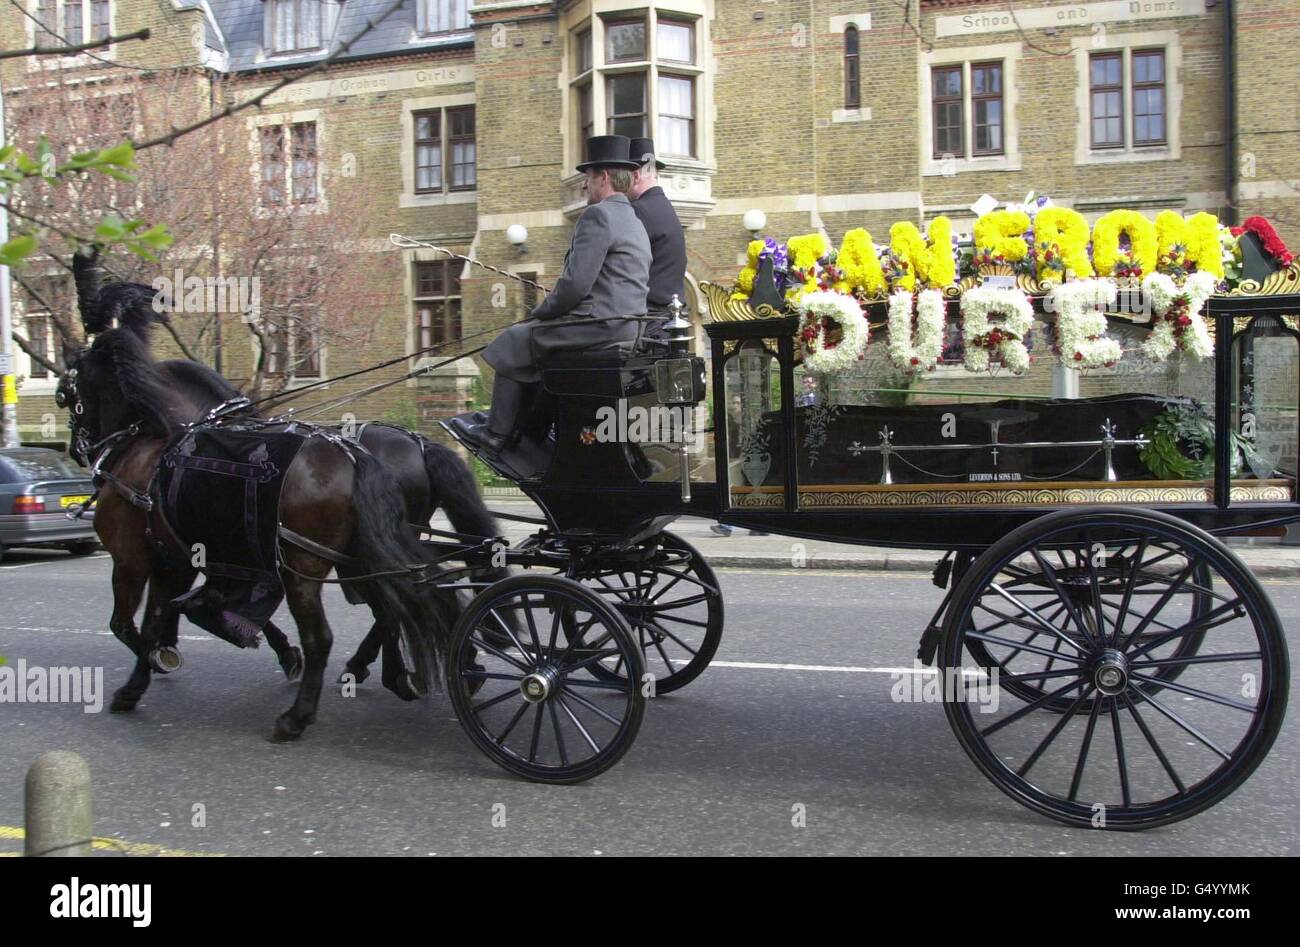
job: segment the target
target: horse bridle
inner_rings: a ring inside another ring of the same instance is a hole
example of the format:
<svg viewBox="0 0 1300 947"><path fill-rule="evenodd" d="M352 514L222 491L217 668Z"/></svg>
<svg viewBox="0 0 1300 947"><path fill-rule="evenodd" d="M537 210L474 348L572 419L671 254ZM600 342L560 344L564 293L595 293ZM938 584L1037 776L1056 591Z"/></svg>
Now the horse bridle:
<svg viewBox="0 0 1300 947"><path fill-rule="evenodd" d="M90 462L92 483L96 485L96 493L84 503L69 509L69 517L76 518L83 516L95 502L101 483L108 483L116 489L133 505L147 512L153 509L153 499L146 493L142 493L103 468L117 445L134 437L140 432L140 422L135 422L96 441L92 441L93 433L86 428L83 422L85 411L77 383L78 369L73 366L65 372L62 383L56 391L55 400L58 407L69 409L72 416L71 428L74 452Z"/></svg>

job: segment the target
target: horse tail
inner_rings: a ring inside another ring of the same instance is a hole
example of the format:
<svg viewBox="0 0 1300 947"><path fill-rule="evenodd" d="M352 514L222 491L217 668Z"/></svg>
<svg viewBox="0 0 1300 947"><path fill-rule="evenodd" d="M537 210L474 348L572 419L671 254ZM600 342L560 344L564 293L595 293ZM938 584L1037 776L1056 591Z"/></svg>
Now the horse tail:
<svg viewBox="0 0 1300 947"><path fill-rule="evenodd" d="M459 611L453 593L442 591L432 581L438 574L431 557L408 528L397 482L378 460L364 451L354 451L356 470L353 492L356 522L351 552L359 561L361 573L389 572L396 573L364 581L366 598L384 615L390 628L400 629L424 680L439 686L438 670L445 654L446 646ZM423 574L411 570L412 566L425 566Z"/></svg>
<svg viewBox="0 0 1300 947"><path fill-rule="evenodd" d="M471 536L490 538L500 536L499 523L484 503L471 469L454 450L419 436L432 499L435 506L442 505L455 532ZM506 567L495 567L476 573L479 578L494 582L510 575Z"/></svg>

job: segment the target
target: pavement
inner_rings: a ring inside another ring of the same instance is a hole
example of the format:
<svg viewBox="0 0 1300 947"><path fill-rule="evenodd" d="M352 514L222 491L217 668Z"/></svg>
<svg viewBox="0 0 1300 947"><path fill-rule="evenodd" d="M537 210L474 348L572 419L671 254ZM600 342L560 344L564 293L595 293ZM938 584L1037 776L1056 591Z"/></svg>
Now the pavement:
<svg viewBox="0 0 1300 947"><path fill-rule="evenodd" d="M741 528L734 529L729 536L719 535L710 528L717 524L697 518L681 518L669 529L688 540L714 568L868 570L894 572L932 572L944 552L855 545L760 534ZM1227 539L1228 546L1261 578L1300 578L1300 545L1289 546L1272 537L1242 537ZM488 497L486 501L490 509L520 515L540 516L537 506L527 499ZM500 524L505 537L514 543L535 531L535 526L502 520ZM435 520L435 525L448 529L446 522Z"/></svg>

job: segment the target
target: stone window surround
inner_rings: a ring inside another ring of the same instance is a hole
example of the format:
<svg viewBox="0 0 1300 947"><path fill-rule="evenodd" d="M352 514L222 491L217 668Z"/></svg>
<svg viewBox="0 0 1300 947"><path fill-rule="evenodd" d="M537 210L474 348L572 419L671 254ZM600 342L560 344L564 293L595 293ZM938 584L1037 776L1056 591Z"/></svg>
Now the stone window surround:
<svg viewBox="0 0 1300 947"><path fill-rule="evenodd" d="M840 15L829 17L829 33L843 35L849 25L856 27L859 33L859 107L851 109L845 108L833 108L831 118L831 124L871 121L872 113L870 107L861 105L861 99L865 94L866 87L862 79L863 56L862 51L863 35L872 29L872 18L869 12ZM841 39L841 89L845 83L843 72L844 63L843 52L843 42Z"/></svg>
<svg viewBox="0 0 1300 947"><path fill-rule="evenodd" d="M419 328L415 316L415 302L419 296L417 290L415 274L415 264L419 262L444 262L448 259L445 254L431 248L416 248L401 250L401 264L403 268L402 289L406 312L406 353L412 353L419 349ZM467 251L459 248L469 242L462 239L439 241L457 252L471 256L475 254L472 247ZM460 276L462 280L469 278L471 265L463 263ZM407 387L417 386L418 379L408 379ZM462 321L466 317L462 309ZM420 358L428 358L432 356L425 355Z"/></svg>
<svg viewBox="0 0 1300 947"><path fill-rule="evenodd" d="M1182 63L1182 50L1178 30L1119 33L1107 31L1101 42L1094 45L1095 36L1077 37L1071 41L1076 66L1075 95L1076 118L1075 139L1075 165L1101 165L1123 163L1179 160L1181 156L1181 120L1182 86L1179 79ZM1121 52L1123 57L1124 134L1125 144L1123 148L1092 149L1090 133L1091 116L1089 70L1090 54L1099 52ZM1133 143L1132 51L1161 48L1165 53L1165 124L1167 140L1165 144L1135 147Z"/></svg>
<svg viewBox="0 0 1300 947"><path fill-rule="evenodd" d="M316 127L316 200L308 204L294 204L288 201L281 210L263 207L259 202L252 212L261 219L274 213L311 214L329 214L329 201L324 185L325 156L328 137L320 108L268 115L254 115L245 121L249 132L250 170L255 193L261 193L261 152L259 131L262 127L274 125L287 126L300 123L313 122ZM286 134L285 147L285 162L287 168L292 168L291 142Z"/></svg>
<svg viewBox="0 0 1300 947"><path fill-rule="evenodd" d="M329 380L329 346L327 342L323 342L319 345L316 355L319 365L319 375L299 376L295 374L267 375L267 379L278 377L285 377L285 391L308 385L315 385ZM261 354L261 345L259 336L250 333L250 347L254 367ZM293 337L291 332L285 335L290 351L288 356L292 362ZM328 390L332 385L324 384L321 388L322 392Z"/></svg>
<svg viewBox="0 0 1300 947"><path fill-rule="evenodd" d="M1018 72L1024 45L1018 41L985 45L934 49L920 56L918 80L920 95L920 155L922 176L926 177L984 171L1019 171L1023 167L1018 142ZM949 161L933 158L933 120L931 67L962 64L963 68L963 99L964 143L968 152L972 145L973 116L971 106L970 64L1000 60L1003 65L1003 130L1004 154L975 157L960 156Z"/></svg>
<svg viewBox="0 0 1300 947"><path fill-rule="evenodd" d="M52 375L46 378L33 378L31 374L33 366L31 359L24 350L15 343L13 347L14 374L23 377L20 392L21 396L29 397L54 394L59 381L58 375ZM53 316L46 310L37 308L27 313L25 304L26 294L15 292L12 297L15 335L20 333L24 341L30 344L30 339L25 326L25 320L28 316L48 319L47 358L53 360L57 355L58 335L53 323Z"/></svg>
<svg viewBox="0 0 1300 947"><path fill-rule="evenodd" d="M68 56L27 56L27 71L33 71L73 68L95 64L96 60L84 52ZM38 0L26 0L25 8L29 16L23 17L29 49L36 46ZM117 43L108 46L92 50L96 58L114 60L117 55ZM117 0L109 0L109 36L115 35L117 28ZM59 35L63 36L63 9L69 0L57 0ZM87 16L83 19L83 41L89 41L90 20L89 15L89 3L85 3Z"/></svg>
<svg viewBox="0 0 1300 947"><path fill-rule="evenodd" d="M439 193L415 193L414 186L415 177L413 144L414 140L414 114L417 112L477 104L475 92L462 93L404 99L401 104L400 125L400 168L402 187L398 197L399 208L413 208L477 203L476 188Z"/></svg>
<svg viewBox="0 0 1300 947"><path fill-rule="evenodd" d="M713 80L716 74L710 31L717 0L583 0L561 14L557 34L564 38L563 65L557 82L562 94L561 121L565 159L560 172L566 196L563 212L568 219L575 219L587 205L581 190L582 175L572 170L581 159L577 109L574 38L585 25L592 24L594 71L599 74L603 52L603 33L593 21L602 16L655 11L656 16L672 18L674 14L694 21L697 61L692 65L671 64L667 71L695 76L695 158L660 156L667 168L659 173L661 185L687 225L702 218L712 206L711 179L716 172L713 125L716 112L713 100ZM593 83L594 134L604 134L604 89L600 83ZM647 89L649 111L654 115L654 88ZM619 63L614 70L643 65ZM655 137L653 126L649 129L650 137Z"/></svg>

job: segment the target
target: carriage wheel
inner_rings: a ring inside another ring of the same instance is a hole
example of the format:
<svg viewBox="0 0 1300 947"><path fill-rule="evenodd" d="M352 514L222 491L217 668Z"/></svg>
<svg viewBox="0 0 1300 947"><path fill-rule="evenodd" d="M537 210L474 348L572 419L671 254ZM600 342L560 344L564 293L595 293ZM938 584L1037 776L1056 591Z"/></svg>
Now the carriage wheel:
<svg viewBox="0 0 1300 947"><path fill-rule="evenodd" d="M946 619L940 657L947 717L967 754L1001 790L1028 807L1069 825L1137 830L1176 822L1210 807L1235 790L1265 757L1282 724L1289 684L1287 649L1278 618L1263 588L1239 559L1216 538L1167 514L1113 507L1048 514L1009 533L975 562L957 588ZM1088 582L1069 585L1059 582L1059 551L1088 570ZM1028 561L1046 578L1047 587L1022 581ZM1047 642L1031 641L1007 631L1041 630ZM1190 655L1182 642L1199 638ZM1161 671L1180 669L1177 679ZM994 655L991 667L979 655ZM1028 692L1013 685L1033 684Z"/></svg>
<svg viewBox="0 0 1300 947"><path fill-rule="evenodd" d="M630 568L612 567L581 573L576 577L598 589L620 612L634 632L644 653L645 671L654 675L656 696L669 693L689 684L707 668L719 646L724 621L722 597L715 573L695 547L673 533L662 532L658 548L646 562ZM591 666L591 673L600 680L628 680L627 665L615 656Z"/></svg>
<svg viewBox="0 0 1300 947"><path fill-rule="evenodd" d="M1005 567L1008 574L1002 585L1005 590L1036 601L1049 600L1048 617L1057 623L1075 600L1088 600L1094 579L1102 589L1124 589L1131 578L1135 596L1160 596L1166 584L1159 572L1162 562L1172 562L1178 553L1165 549L1161 560L1149 555L1138 562L1136 541L1127 547L1109 550L1102 563L1090 561L1079 552L1056 549L1045 555L1049 569L1043 569L1031 555ZM1044 698L1043 708L1062 713L1074 705L1070 696L1049 696L1051 679L1020 679L1018 674L1034 670L1051 671L1062 666L1056 657L1009 647L986 647L982 640L970 639L966 649L985 670L998 668L1005 688L1028 703ZM1005 619L985 631L996 632L1002 637L1058 652L1065 646L1062 637L1051 635L1043 626L1031 622L1029 628ZM1191 617L1198 617L1213 608L1212 577L1204 562L1190 575ZM1204 630L1175 639L1168 657L1185 658L1196 654L1205 636ZM1166 664L1149 676L1158 680L1174 680L1184 672L1185 664ZM1098 599L1103 610L1113 615L1118 613L1119 601L1102 594ZM1145 643L1165 631L1155 622L1139 636L1138 644ZM1082 644L1083 636L1073 623L1065 622L1064 635ZM1157 694L1162 687L1153 681L1140 684L1150 694ZM1092 613L1084 609L1080 614L1088 622ZM1083 712L1091 712L1091 703L1084 704Z"/></svg>
<svg viewBox="0 0 1300 947"><path fill-rule="evenodd" d="M574 783L589 779L613 765L631 746L644 715L645 699L628 681L593 680L585 670L603 660L621 659L639 681L642 666L640 649L620 614L600 597L572 580L554 576L522 575L505 579L488 587L474 599L454 628L447 661L448 688L457 716L469 737L492 759L506 769L531 780L550 783ZM582 630L570 636L561 632L562 621ZM498 646L503 634L510 640L510 647Z"/></svg>

